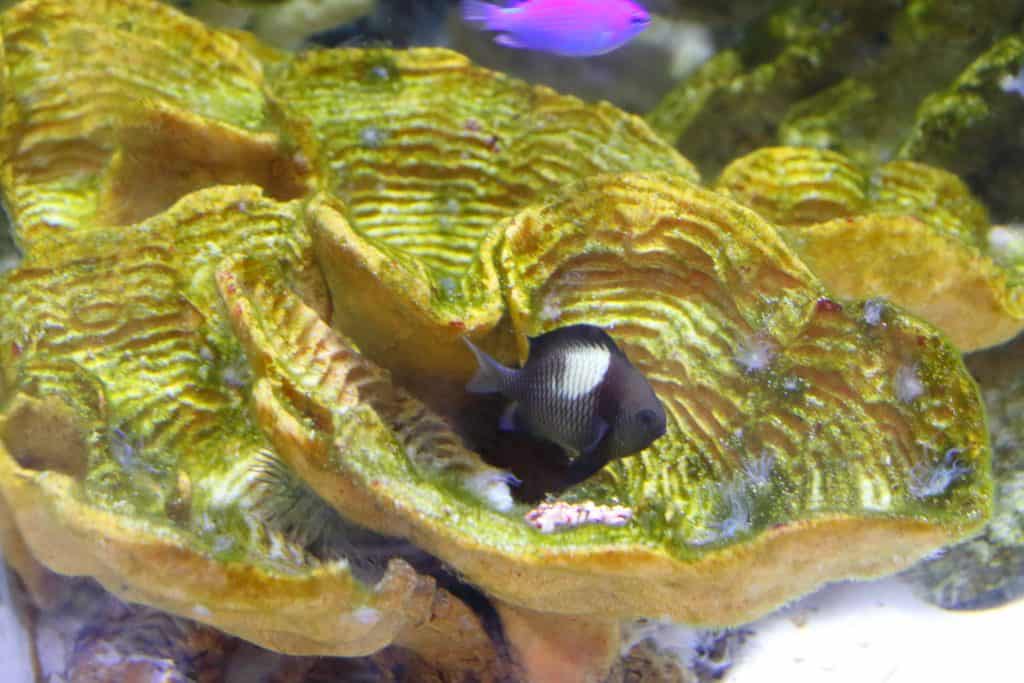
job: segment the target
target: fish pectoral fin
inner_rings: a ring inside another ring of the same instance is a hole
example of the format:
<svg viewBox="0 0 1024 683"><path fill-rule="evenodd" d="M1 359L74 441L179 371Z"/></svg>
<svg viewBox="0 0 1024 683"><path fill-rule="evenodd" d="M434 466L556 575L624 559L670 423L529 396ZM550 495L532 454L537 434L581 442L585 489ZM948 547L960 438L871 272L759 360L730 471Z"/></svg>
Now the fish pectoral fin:
<svg viewBox="0 0 1024 683"><path fill-rule="evenodd" d="M518 406L518 402L511 402L504 409L499 419L499 430L505 432L518 431L518 418L517 414Z"/></svg>
<svg viewBox="0 0 1024 683"><path fill-rule="evenodd" d="M602 440L607 434L609 430L609 426L607 422L599 416L594 416L591 427L591 441L582 449L581 454L588 455L596 449Z"/></svg>
<svg viewBox="0 0 1024 683"><path fill-rule="evenodd" d="M526 46L516 40L515 38L508 34L500 34L494 37L494 41L496 44L511 48L524 49Z"/></svg>

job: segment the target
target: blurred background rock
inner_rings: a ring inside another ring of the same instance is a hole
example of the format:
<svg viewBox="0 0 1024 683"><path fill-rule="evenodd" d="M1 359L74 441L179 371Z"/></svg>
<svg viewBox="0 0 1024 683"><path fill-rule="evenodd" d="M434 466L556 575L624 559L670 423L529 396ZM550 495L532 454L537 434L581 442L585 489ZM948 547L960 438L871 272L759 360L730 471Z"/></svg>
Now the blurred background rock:
<svg viewBox="0 0 1024 683"><path fill-rule="evenodd" d="M670 87L712 55L715 39L730 40L737 32L737 26L767 4L751 2L719 3L678 3L662 0L649 4L656 17L651 27L632 43L613 53L589 59L568 59L554 55L507 48L495 44L491 33L483 32L463 22L458 1L446 0L287 0L283 2L223 2L212 0L194 0L173 3L211 24L247 29L270 43L286 49L301 49L313 46L379 46L399 47L433 45L449 47L466 54L478 64L588 99L606 99L630 111L642 113L653 107Z"/></svg>

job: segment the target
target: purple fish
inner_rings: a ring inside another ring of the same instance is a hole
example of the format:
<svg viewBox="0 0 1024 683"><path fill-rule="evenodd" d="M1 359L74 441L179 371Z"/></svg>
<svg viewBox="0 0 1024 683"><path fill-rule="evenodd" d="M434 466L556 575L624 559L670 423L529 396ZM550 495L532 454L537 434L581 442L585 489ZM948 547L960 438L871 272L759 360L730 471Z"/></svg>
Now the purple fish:
<svg viewBox="0 0 1024 683"><path fill-rule="evenodd" d="M508 47L538 50L566 56L586 57L607 53L623 45L646 28L650 22L650 15L644 8L629 0L526 0L514 6L502 7L475 0L463 0L463 16L466 21L480 24L484 29L499 32L494 41Z"/></svg>

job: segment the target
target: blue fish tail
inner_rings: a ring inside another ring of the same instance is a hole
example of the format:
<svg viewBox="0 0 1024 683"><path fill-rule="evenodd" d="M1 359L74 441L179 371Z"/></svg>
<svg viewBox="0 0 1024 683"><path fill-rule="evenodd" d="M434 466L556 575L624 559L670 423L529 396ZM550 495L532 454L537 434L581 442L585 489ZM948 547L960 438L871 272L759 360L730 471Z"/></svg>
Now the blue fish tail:
<svg viewBox="0 0 1024 683"><path fill-rule="evenodd" d="M480 0L463 0L462 14L465 21L482 24L485 29L494 30L500 28L498 20L501 8L497 6L489 4Z"/></svg>
<svg viewBox="0 0 1024 683"><path fill-rule="evenodd" d="M467 391L474 393L500 393L515 371L504 366L474 345L468 339L464 338L465 343L474 354L479 364L479 368L476 374L466 386Z"/></svg>

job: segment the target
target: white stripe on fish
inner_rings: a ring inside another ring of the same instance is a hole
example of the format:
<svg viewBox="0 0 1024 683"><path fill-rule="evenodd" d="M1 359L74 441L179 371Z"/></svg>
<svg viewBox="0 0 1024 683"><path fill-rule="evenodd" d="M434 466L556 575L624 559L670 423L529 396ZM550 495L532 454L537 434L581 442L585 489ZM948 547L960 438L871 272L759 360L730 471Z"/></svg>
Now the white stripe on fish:
<svg viewBox="0 0 1024 683"><path fill-rule="evenodd" d="M563 360L562 374L557 379L554 387L559 396L566 399L578 399L589 394L600 385L604 378L610 364L611 354L607 349L595 346L580 346L569 350Z"/></svg>

